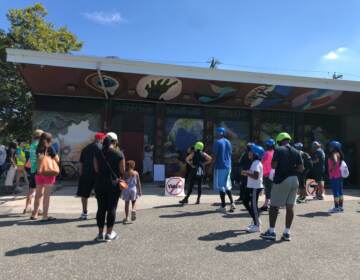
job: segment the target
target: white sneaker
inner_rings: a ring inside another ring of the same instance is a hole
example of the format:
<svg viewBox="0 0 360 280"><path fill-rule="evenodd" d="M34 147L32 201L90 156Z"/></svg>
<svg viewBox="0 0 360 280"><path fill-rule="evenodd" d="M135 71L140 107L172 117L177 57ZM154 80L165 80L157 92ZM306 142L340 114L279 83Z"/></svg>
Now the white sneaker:
<svg viewBox="0 0 360 280"><path fill-rule="evenodd" d="M118 239L118 236L116 232L114 231L113 230L110 234L106 234L105 239L105 241L109 242L114 240Z"/></svg>
<svg viewBox="0 0 360 280"><path fill-rule="evenodd" d="M124 218L122 222L124 223L122 224L127 224L129 222L128 218Z"/></svg>
<svg viewBox="0 0 360 280"><path fill-rule="evenodd" d="M247 231L247 232L251 233L260 232L260 227L255 225L253 225L253 226L248 228Z"/></svg>
<svg viewBox="0 0 360 280"><path fill-rule="evenodd" d="M253 221L249 226L246 227L246 231L249 231L254 225Z"/></svg>
<svg viewBox="0 0 360 280"><path fill-rule="evenodd" d="M227 211L226 212L226 207L221 207L217 208L217 211L222 213L226 213Z"/></svg>
<svg viewBox="0 0 360 280"><path fill-rule="evenodd" d="M79 219L82 220L87 220L88 218L88 214L86 213L82 213Z"/></svg>

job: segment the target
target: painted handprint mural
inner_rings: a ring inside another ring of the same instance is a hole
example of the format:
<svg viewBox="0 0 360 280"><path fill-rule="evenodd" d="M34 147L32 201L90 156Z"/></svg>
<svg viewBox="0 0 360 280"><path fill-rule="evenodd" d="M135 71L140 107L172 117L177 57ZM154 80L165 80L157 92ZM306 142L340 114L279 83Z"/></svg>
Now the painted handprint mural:
<svg viewBox="0 0 360 280"><path fill-rule="evenodd" d="M146 98L152 100L159 100L168 101L173 99L180 95L182 90L182 83L180 79L167 77L155 76L146 76L141 78L138 83L136 88L137 94L141 97Z"/></svg>

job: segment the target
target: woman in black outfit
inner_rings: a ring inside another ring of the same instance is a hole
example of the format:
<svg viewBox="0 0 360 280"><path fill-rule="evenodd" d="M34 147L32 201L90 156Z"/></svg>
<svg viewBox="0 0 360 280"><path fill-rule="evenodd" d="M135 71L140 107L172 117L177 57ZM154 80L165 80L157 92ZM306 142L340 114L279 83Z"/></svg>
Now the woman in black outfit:
<svg viewBox="0 0 360 280"><path fill-rule="evenodd" d="M123 153L118 148L118 139L116 134L112 132L109 132L104 140L102 150L95 155L94 162L94 168L97 175L95 186L95 190L98 207L96 218L99 231L96 241L109 241L117 239L117 235L113 228L115 222L117 205L121 192L115 181L120 178L124 178L125 168L125 158ZM106 234L104 234L105 218L107 227Z"/></svg>

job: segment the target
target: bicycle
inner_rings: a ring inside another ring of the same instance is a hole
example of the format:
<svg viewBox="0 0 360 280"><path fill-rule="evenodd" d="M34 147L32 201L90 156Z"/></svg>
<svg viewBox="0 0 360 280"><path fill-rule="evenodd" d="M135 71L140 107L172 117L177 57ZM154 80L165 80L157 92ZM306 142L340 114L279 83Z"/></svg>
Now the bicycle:
<svg viewBox="0 0 360 280"><path fill-rule="evenodd" d="M79 171L77 167L77 161L61 161L60 164L60 178L63 180L74 180L79 178Z"/></svg>

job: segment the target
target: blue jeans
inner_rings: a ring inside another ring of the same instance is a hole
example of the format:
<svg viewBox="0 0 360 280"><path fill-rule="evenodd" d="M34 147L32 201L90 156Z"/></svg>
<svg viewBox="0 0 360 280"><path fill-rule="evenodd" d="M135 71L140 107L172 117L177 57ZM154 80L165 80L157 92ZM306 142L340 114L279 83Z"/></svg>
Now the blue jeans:
<svg viewBox="0 0 360 280"><path fill-rule="evenodd" d="M330 179L330 186L331 186L334 198L341 198L343 195L343 179L341 178L336 178L334 179Z"/></svg>

